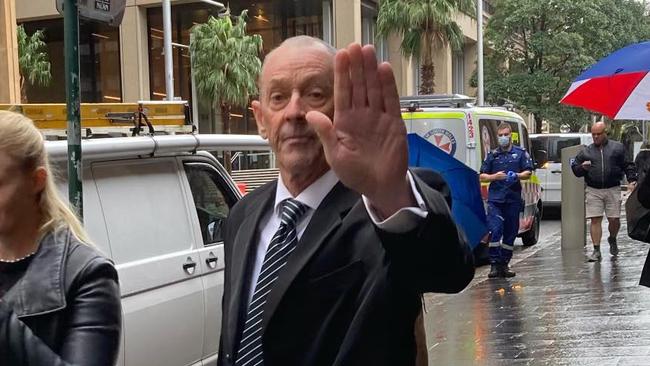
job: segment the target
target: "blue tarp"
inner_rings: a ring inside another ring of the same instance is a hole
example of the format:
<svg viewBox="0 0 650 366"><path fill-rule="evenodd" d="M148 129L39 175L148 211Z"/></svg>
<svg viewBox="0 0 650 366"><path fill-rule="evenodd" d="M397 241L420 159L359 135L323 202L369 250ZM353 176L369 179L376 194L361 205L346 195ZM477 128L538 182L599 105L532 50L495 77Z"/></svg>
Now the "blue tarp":
<svg viewBox="0 0 650 366"><path fill-rule="evenodd" d="M409 154L409 166L430 168L440 173L446 181L450 188L452 199L452 216L456 222L466 235L472 248L476 247L487 232L486 216L480 190L480 184L477 172L473 170L416 134L408 134Z"/></svg>

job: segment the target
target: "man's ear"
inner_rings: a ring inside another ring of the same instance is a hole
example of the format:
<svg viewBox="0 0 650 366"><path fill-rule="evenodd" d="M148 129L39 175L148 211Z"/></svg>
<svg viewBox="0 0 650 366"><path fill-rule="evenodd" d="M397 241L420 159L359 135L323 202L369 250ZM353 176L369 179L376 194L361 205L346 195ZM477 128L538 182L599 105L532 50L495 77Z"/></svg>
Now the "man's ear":
<svg viewBox="0 0 650 366"><path fill-rule="evenodd" d="M253 100L255 101L252 101L251 105L256 122L258 130L258 133L262 138L267 139L267 133L265 125L263 120L263 116L261 104L258 100Z"/></svg>
<svg viewBox="0 0 650 366"><path fill-rule="evenodd" d="M32 174L32 179L34 194L39 194L44 191L46 185L48 172L46 171L45 167L37 167Z"/></svg>

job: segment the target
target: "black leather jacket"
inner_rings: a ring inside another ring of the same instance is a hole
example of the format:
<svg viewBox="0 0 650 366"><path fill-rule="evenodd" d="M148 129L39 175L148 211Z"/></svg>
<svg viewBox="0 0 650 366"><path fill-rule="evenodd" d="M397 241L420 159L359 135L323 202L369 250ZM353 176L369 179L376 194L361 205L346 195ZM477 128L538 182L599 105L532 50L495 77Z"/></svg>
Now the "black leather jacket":
<svg viewBox="0 0 650 366"><path fill-rule="evenodd" d="M66 228L46 235L42 240L39 248L23 277L0 300L0 365L59 366L69 365L106 366L115 364L119 349L121 325L121 309L117 273L113 265L93 248L81 243Z"/></svg>
<svg viewBox="0 0 650 366"><path fill-rule="evenodd" d="M637 180L637 173L634 163L626 159L624 145L616 141L605 140L602 149L593 144L591 144L578 153L571 167L574 173L578 177L584 177L586 185L590 187L599 189L616 187L620 185L624 173L630 183ZM580 165L586 161L591 161L591 168L585 169Z"/></svg>

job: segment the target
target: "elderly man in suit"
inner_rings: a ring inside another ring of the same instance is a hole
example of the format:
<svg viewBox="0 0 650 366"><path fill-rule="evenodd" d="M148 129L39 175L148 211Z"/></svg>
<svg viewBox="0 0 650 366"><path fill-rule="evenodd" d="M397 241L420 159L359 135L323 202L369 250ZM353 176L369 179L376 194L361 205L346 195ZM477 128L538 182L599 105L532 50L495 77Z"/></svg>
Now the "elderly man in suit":
<svg viewBox="0 0 650 366"><path fill-rule="evenodd" d="M415 361L414 321L420 310L420 293L435 291L452 293L462 290L473 278L474 270L471 251L453 221L442 195L429 187L407 169L407 145L405 125L401 118L398 94L392 68L386 63L378 65L374 47L355 44L339 51L315 38L300 36L286 40L266 57L259 82L260 98L252 104L260 135L268 140L277 156L280 178L246 195L231 211L224 229L226 266L219 364L241 366L266 365L413 365Z"/></svg>

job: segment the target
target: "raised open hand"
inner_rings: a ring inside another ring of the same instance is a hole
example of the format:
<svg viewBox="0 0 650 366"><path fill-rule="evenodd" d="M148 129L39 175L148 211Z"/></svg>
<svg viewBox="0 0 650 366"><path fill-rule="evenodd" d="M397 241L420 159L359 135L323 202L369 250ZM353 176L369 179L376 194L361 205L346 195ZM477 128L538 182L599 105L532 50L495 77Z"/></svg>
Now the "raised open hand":
<svg viewBox="0 0 650 366"><path fill-rule="evenodd" d="M373 46L369 45L362 47L356 43L336 53L335 64L334 97L334 120L332 121L323 113L312 111L306 115L307 122L316 130L323 145L328 163L345 185L366 196L381 213L387 216L399 209L413 204L413 198L406 177L408 155L405 125L401 117L399 98L392 69L388 63L377 64L376 54Z"/></svg>

